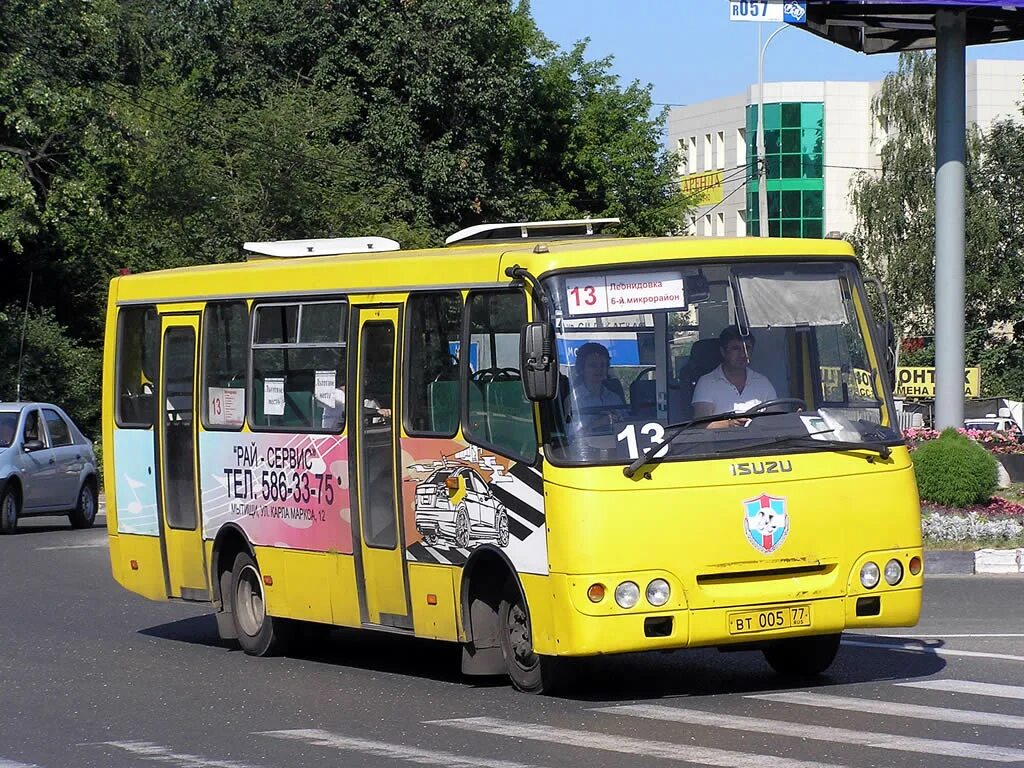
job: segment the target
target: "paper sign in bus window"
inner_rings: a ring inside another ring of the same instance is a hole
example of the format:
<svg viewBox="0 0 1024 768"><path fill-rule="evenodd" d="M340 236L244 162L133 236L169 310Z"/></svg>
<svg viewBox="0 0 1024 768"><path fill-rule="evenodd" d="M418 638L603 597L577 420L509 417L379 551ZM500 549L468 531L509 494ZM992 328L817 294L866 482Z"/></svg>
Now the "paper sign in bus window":
<svg viewBox="0 0 1024 768"><path fill-rule="evenodd" d="M284 378L268 378L264 380L264 415L269 416L283 416L285 411L284 382Z"/></svg>
<svg viewBox="0 0 1024 768"><path fill-rule="evenodd" d="M210 387L208 393L208 424L222 426L241 426L244 420L245 402L245 388L230 388Z"/></svg>
<svg viewBox="0 0 1024 768"><path fill-rule="evenodd" d="M315 387L314 395L317 402L326 407L332 408L336 406L336 371L332 370L317 370L314 377Z"/></svg>
<svg viewBox="0 0 1024 768"><path fill-rule="evenodd" d="M638 273L606 275L590 275L583 277L566 279L567 308L570 316L625 312L658 309L680 309L686 306L683 276L680 272Z"/></svg>

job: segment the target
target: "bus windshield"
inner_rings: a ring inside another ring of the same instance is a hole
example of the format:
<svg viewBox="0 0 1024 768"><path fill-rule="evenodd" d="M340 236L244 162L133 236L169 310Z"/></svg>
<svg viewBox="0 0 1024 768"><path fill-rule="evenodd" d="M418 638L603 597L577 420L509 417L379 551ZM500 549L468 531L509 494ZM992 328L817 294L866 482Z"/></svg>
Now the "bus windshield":
<svg viewBox="0 0 1024 768"><path fill-rule="evenodd" d="M545 421L546 454L557 463L628 463L650 450L663 460L848 448L851 443L882 444L901 440L890 419L893 409L880 372L869 354L869 314L855 265L845 262L755 262L735 263L673 263L563 274L545 279L545 288L552 299L560 370L558 394L549 405ZM674 436L678 426L695 419L700 422ZM671 428L668 445L657 449Z"/></svg>

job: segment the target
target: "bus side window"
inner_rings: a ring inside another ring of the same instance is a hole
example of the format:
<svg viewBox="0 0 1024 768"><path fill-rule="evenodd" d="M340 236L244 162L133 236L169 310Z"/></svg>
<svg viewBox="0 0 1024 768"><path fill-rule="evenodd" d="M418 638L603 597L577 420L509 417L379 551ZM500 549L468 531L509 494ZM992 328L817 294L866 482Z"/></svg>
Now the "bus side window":
<svg viewBox="0 0 1024 768"><path fill-rule="evenodd" d="M159 318L154 307L128 307L120 310L116 346L117 395L116 406L116 423L121 427L151 427L155 421L155 384L158 374L157 367L159 335Z"/></svg>
<svg viewBox="0 0 1024 768"><path fill-rule="evenodd" d="M246 399L246 373L249 349L249 327L248 308L244 301L208 304L205 310L203 324L203 390L201 404L204 425L208 428L240 429L244 422Z"/></svg>
<svg viewBox="0 0 1024 768"><path fill-rule="evenodd" d="M250 414L250 427L256 429L338 433L344 428L346 326L347 322L347 301L332 300L300 303L268 303L257 305L253 313L252 346L252 379Z"/></svg>
<svg viewBox="0 0 1024 768"><path fill-rule="evenodd" d="M525 398L519 368L519 347L522 328L526 321L525 296L520 290L475 292L468 299L469 324L469 338L462 341L462 346L470 349L471 373L468 387L467 418L464 429L469 439L486 447L492 447L501 454L529 462L535 458L537 445L532 403Z"/></svg>
<svg viewBox="0 0 1024 768"><path fill-rule="evenodd" d="M407 375L405 412L407 433L453 437L458 430L460 405L459 368L460 334L462 323L462 297L457 291L439 293L420 293L410 295L407 303L406 368Z"/></svg>

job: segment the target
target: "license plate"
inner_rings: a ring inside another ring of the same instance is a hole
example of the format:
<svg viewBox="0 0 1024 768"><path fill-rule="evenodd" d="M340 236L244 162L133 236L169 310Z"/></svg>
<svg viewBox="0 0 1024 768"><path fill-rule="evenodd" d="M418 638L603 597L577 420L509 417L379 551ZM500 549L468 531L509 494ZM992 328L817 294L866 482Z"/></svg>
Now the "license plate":
<svg viewBox="0 0 1024 768"><path fill-rule="evenodd" d="M803 627L810 626L810 605L798 605L729 613L728 617L729 632L734 635L740 634L771 631L796 627Z"/></svg>

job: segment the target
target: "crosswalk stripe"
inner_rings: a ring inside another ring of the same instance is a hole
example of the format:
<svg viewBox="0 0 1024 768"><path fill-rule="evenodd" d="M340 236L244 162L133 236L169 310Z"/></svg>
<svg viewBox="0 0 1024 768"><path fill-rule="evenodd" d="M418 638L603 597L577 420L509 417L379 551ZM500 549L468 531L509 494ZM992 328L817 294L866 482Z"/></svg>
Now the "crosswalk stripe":
<svg viewBox="0 0 1024 768"><path fill-rule="evenodd" d="M749 695L745 698L880 715L937 721L996 727L1009 729L1024 730L1024 717L976 711L969 711L895 702L887 702L851 697L818 694L807 692L781 692L781 693Z"/></svg>
<svg viewBox="0 0 1024 768"><path fill-rule="evenodd" d="M241 762L211 759L203 756L174 752L168 747L145 741L107 741L100 744L122 749L143 759L179 766L181 768L251 768L251 766Z"/></svg>
<svg viewBox="0 0 1024 768"><path fill-rule="evenodd" d="M74 549L105 548L108 546L108 542L104 541L99 543L67 545L60 545L37 547L35 551L69 550Z"/></svg>
<svg viewBox="0 0 1024 768"><path fill-rule="evenodd" d="M579 731L532 723L520 722L483 717L431 721L424 723L488 734L606 751L645 757L654 757L673 761L729 768L739 765L749 768L842 768L835 764L807 761L768 755L739 752L688 744L649 740L590 731Z"/></svg>
<svg viewBox="0 0 1024 768"><path fill-rule="evenodd" d="M26 764L18 762L7 760L0 758L0 768L39 768L34 764Z"/></svg>
<svg viewBox="0 0 1024 768"><path fill-rule="evenodd" d="M625 705L598 709L596 711L648 719L735 730L753 731L778 736L785 736L901 751L996 762L1024 762L1024 750L991 746L981 744L922 738L901 735L859 731L829 726L822 726L752 717L677 708L659 705Z"/></svg>
<svg viewBox="0 0 1024 768"><path fill-rule="evenodd" d="M403 745L344 736L317 729L297 729L262 732L255 734L304 742L311 745L327 747L400 760L425 765L451 766L453 768L538 768L517 762L463 756L448 752L429 750Z"/></svg>
<svg viewBox="0 0 1024 768"><path fill-rule="evenodd" d="M919 681L895 683L900 686L959 693L972 694L983 696L1024 700L1024 687L999 684L984 683L958 680L929 680L925 681Z"/></svg>
<svg viewBox="0 0 1024 768"><path fill-rule="evenodd" d="M850 640L843 639L842 645L853 647L870 648L907 653L914 653L933 654L939 656L985 658L1020 662L1024 662L1024 656L943 648L926 645L922 645L920 642L892 643Z"/></svg>

